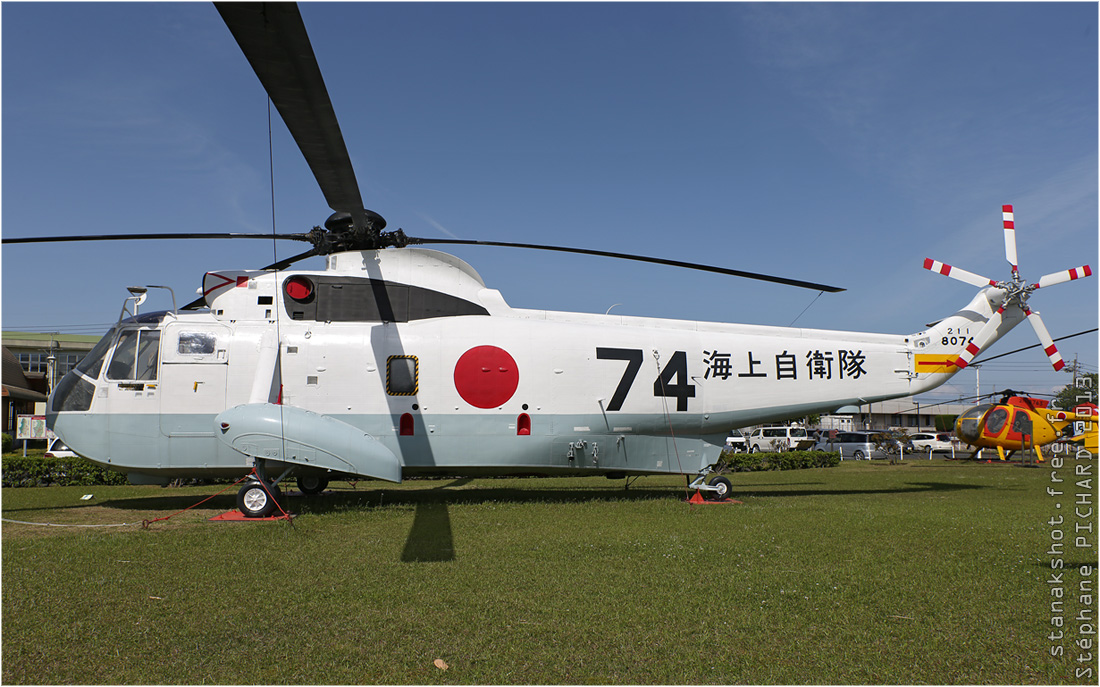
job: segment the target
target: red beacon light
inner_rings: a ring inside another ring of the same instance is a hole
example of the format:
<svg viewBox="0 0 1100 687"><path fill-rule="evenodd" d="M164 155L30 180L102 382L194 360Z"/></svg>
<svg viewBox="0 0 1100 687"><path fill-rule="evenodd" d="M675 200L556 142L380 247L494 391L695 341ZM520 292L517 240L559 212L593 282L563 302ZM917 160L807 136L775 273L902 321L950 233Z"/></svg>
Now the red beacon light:
<svg viewBox="0 0 1100 687"><path fill-rule="evenodd" d="M299 301L308 299L313 293L314 288L312 281L305 277L301 276L295 276L290 278L285 282L284 289L287 296L294 300Z"/></svg>

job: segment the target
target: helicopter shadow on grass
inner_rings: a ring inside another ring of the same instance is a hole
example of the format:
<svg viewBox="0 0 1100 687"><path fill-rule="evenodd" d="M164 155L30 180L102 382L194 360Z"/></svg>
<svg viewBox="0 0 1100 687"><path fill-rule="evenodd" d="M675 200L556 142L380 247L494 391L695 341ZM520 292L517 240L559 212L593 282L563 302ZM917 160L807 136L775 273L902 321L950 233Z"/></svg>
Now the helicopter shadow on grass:
<svg viewBox="0 0 1100 687"><path fill-rule="evenodd" d="M424 511L423 519L429 522L443 519L432 517L434 511L448 504L499 502L516 504L531 503L576 503L602 501L637 501L678 499L685 494L684 488L670 486L621 488L618 483L604 487L548 489L500 488L491 486L492 479L481 480L488 485L471 488L466 486L476 478L452 478L439 485L416 490L391 490L382 482L369 482L370 489L332 488L320 495L306 496L292 490L284 498L293 513L320 515L356 509L370 509L385 506L412 506ZM817 481L739 485L734 477L733 496L776 497L867 495L929 491L954 491L985 488L978 485L931 482L912 482L903 487L883 489L791 489L797 486L813 487L826 483ZM5 507L4 513L48 510L73 510L98 506L119 509L157 512L180 511L193 507L204 497L194 492L172 494L173 489L165 489L169 494L108 499L62 505L45 506ZM200 507L211 510L231 510L236 508L235 490L210 496ZM772 486L789 487L773 491ZM436 480L422 480L425 485ZM213 492L218 485L209 487Z"/></svg>
<svg viewBox="0 0 1100 687"><path fill-rule="evenodd" d="M768 498L773 497L877 495L930 492L949 492L982 489L988 488L981 485L923 481L921 482L908 482L903 486L887 488L802 490L790 489L773 490L760 488L769 485L760 485L742 486L735 484L731 495L735 498L739 496Z"/></svg>
<svg viewBox="0 0 1100 687"><path fill-rule="evenodd" d="M424 489L388 491L384 488L365 491L332 490L319 497L310 497L310 502L301 504L311 513L320 514L355 508L389 506L414 506L414 517L401 556L403 562L436 562L455 560L455 549L449 511L451 505L494 502L519 503L577 503L604 500L633 501L666 499L679 492L669 488L642 489L598 488L547 489L497 488L490 486L468 487L473 478L463 477Z"/></svg>
<svg viewBox="0 0 1100 687"><path fill-rule="evenodd" d="M330 492L319 498L312 497L308 512L319 513L346 509L355 505L372 507L375 498L390 505L415 505L414 517L401 556L403 562L410 563L451 561L455 559L455 549L449 510L451 504L473 504L493 501L512 503L575 503L599 501L642 501L679 499L686 493L678 487L620 489L614 488L544 490L515 488L467 487L474 478L460 478L431 488L416 490L357 492L340 491ZM914 482L900 488L884 489L855 489L809 490L787 489L777 491L741 489L740 495L767 497L785 496L790 497L818 495L832 496L942 492L983 488L979 486L932 482ZM807 481L806 486L822 483Z"/></svg>
<svg viewBox="0 0 1100 687"><path fill-rule="evenodd" d="M422 489L391 489L382 483L370 482L371 488L331 488L322 494L305 496L293 491L284 496L284 508L298 515L318 515L379 508L413 507L414 514L401 555L401 561L410 563L455 561L456 555L449 509L451 505L476 504L494 502L518 504L533 503L579 503L605 501L681 501L686 493L683 487L632 487L625 489L618 484L609 487L552 489L508 487L493 487L491 479L483 480L487 485L469 486L474 478L443 479L439 485L429 486L433 480L424 480ZM813 489L822 482L797 483L812 488L792 489L792 483L783 484L784 489L773 490L767 485L735 485L732 496L738 499L748 497L756 498L869 495L948 492L986 488L979 485L921 481L885 489ZM160 511L169 514L195 505L197 496L192 494L182 495L111 499L96 505L127 510ZM201 505L205 508L231 510L236 506L232 491L215 496Z"/></svg>

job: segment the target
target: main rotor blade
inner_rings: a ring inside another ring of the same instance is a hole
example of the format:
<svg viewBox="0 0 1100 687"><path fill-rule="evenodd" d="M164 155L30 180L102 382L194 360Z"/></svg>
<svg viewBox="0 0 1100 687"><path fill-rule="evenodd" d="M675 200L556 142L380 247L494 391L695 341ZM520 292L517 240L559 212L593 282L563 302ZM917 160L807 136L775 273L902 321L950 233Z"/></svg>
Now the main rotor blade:
<svg viewBox="0 0 1100 687"><path fill-rule="evenodd" d="M310 241L309 236L304 234L236 233L154 233L134 234L125 234L50 236L3 238L0 243L9 244L43 243L66 242L132 240L193 239L274 239L287 240Z"/></svg>
<svg viewBox="0 0 1100 687"><path fill-rule="evenodd" d="M282 260L262 268L264 270L284 270L292 264L310 257L321 254L322 253L315 247L309 250L291 257ZM181 308L183 310L194 310L207 306L205 296L201 296Z"/></svg>
<svg viewBox="0 0 1100 687"><path fill-rule="evenodd" d="M1012 205L1003 205L1002 210L1004 234L1005 250L1006 258L1009 263L1014 274L1018 272L1018 267L1015 232L1014 225L1014 214Z"/></svg>
<svg viewBox="0 0 1100 687"><path fill-rule="evenodd" d="M271 264L261 269L264 270L283 270L295 263L313 256L323 254L315 247L307 251Z"/></svg>
<svg viewBox="0 0 1100 687"><path fill-rule="evenodd" d="M376 231L381 229L377 215L368 220L349 155L324 81L297 5L291 2L214 2L216 7L254 70L300 149L315 177L331 210L351 213L357 228L369 227L373 220Z"/></svg>
<svg viewBox="0 0 1100 687"><path fill-rule="evenodd" d="M409 244L431 244L476 245L522 248L571 253L624 259L717 273L753 279L832 293L845 291L843 288L799 280L728 268L704 265L661 258L657 258L614 252L586 249L523 243L453 239L421 238L409 237Z"/></svg>

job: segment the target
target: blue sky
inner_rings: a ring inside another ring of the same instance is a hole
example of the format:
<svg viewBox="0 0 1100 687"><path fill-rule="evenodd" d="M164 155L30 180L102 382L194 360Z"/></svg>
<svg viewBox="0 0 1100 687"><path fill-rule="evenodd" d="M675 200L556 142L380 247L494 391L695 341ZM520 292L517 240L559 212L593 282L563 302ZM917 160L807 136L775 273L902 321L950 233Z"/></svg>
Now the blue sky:
<svg viewBox="0 0 1100 687"><path fill-rule="evenodd" d="M1021 274L1027 279L1083 264L1098 265L1097 8L1095 3L528 4L306 3L302 11L368 206L411 235L544 243L670 257L829 283L849 290L831 295L748 280L599 258L493 248L453 249L513 306L720 321L901 333L915 332L968 302L973 288L920 269L926 256L997 279L1009 277L1001 235L1001 204L1015 205ZM266 94L211 4L205 3L5 3L0 10L2 26L2 235L272 230ZM303 249L297 244L206 242L6 246L1 253L3 329L100 333L116 319L128 284L168 284L187 303L207 270L259 267ZM274 225L280 233L307 231L330 212L282 123L273 129ZM1038 292L1031 300L1055 338L1098 326L1096 277ZM1068 383L1036 349L990 363L981 373L982 392L1007 387L1043 392ZM1097 371L1097 336L1093 334L1059 343L1064 358ZM1026 323L992 348L989 356L1036 342ZM934 398L973 394L974 372L963 372Z"/></svg>

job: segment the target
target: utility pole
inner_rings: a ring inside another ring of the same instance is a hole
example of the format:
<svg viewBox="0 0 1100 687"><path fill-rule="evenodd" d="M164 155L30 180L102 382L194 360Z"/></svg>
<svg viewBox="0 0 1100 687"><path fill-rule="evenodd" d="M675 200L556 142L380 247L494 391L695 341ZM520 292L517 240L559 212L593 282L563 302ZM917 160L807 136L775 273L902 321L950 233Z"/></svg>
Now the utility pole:
<svg viewBox="0 0 1100 687"><path fill-rule="evenodd" d="M973 365L976 377L976 395L975 404L980 404L980 365ZM979 448L976 455L978 460L982 460L982 449Z"/></svg>
<svg viewBox="0 0 1100 687"><path fill-rule="evenodd" d="M50 343L47 352L47 374L46 376L48 388L48 393L53 391L56 385L57 369L57 359L55 352L59 347L56 341L51 337Z"/></svg>
<svg viewBox="0 0 1100 687"><path fill-rule="evenodd" d="M1077 388L1078 372L1078 357L1076 352L1075 355L1072 365L1068 371L1072 374L1073 382L1073 388Z"/></svg>

